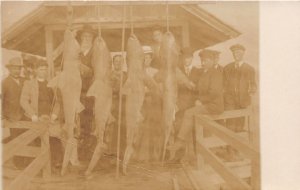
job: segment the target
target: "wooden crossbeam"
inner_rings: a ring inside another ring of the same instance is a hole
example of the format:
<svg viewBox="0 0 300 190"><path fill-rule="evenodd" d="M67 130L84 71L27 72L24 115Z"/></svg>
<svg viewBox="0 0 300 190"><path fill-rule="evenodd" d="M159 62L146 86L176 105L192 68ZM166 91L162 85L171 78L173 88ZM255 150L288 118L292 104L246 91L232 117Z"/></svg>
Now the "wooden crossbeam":
<svg viewBox="0 0 300 190"><path fill-rule="evenodd" d="M41 128L40 125L40 123L34 123L30 121L22 121L12 122L5 120L4 119L2 123L5 129L6 128L15 128L30 129L35 129L37 130Z"/></svg>
<svg viewBox="0 0 300 190"><path fill-rule="evenodd" d="M152 27L155 25L164 25L165 23L166 22L162 19L155 21L148 19L150 21L141 20L137 20L135 24L134 22L134 27L137 28L143 28ZM101 23L101 29L118 29L122 28L122 22L117 20L111 22L107 22L107 20L103 23ZM97 27L99 21L96 19L97 20L90 19L92 20L77 20L79 21L73 23L72 26L75 29L80 29L84 23L88 23L90 25L95 28ZM65 23L48 24L46 27L46 30L61 31L66 29L66 21L63 22ZM179 27L183 26L185 22L180 20L173 21L171 20L169 24L170 24L170 27L174 27L178 26ZM125 23L125 28L130 28L131 26L132 25L128 22L129 23Z"/></svg>
<svg viewBox="0 0 300 190"><path fill-rule="evenodd" d="M15 153L15 155L19 156L32 157L36 157L40 154L41 150L39 147L27 146L26 146L22 148Z"/></svg>
<svg viewBox="0 0 300 190"><path fill-rule="evenodd" d="M48 160L48 155L47 151L43 151L25 170L9 185L8 190L24 190L26 186L31 179L38 174L38 173L42 168Z"/></svg>
<svg viewBox="0 0 300 190"><path fill-rule="evenodd" d="M196 116L195 120L200 120L199 122L202 126L221 139L227 143L235 148L242 153L248 158L253 159L258 159L259 157L259 152L249 145L247 141L236 134L230 130L213 121L207 117L205 116Z"/></svg>
<svg viewBox="0 0 300 190"><path fill-rule="evenodd" d="M41 126L39 130L35 129L31 129L23 133L8 143L3 146L3 156L2 163L3 163L8 160L13 156L25 146L36 138L40 136L44 131L45 133L46 127Z"/></svg>
<svg viewBox="0 0 300 190"><path fill-rule="evenodd" d="M251 190L251 187L246 182L241 179L235 174L225 165L224 165L220 159L215 156L212 152L201 144L199 144L198 149L204 159L218 174L222 176L222 178L233 188L231 189L246 190Z"/></svg>
<svg viewBox="0 0 300 190"><path fill-rule="evenodd" d="M240 109L238 110L231 110L225 111L221 114L217 115L208 115L206 116L213 120L217 120L226 119L242 117L246 117L251 115L251 109Z"/></svg>

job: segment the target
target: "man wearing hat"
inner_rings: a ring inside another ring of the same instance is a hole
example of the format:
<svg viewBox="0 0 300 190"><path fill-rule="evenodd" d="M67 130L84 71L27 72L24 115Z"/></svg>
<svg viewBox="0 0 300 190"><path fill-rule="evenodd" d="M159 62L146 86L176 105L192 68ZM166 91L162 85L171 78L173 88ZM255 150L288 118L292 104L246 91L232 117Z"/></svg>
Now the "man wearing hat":
<svg viewBox="0 0 300 190"><path fill-rule="evenodd" d="M195 90L187 87L187 86L182 84L178 84L178 92L177 101L178 111L176 114L176 119L175 124L176 122L176 126L180 126L185 110L189 109L189 108L193 107L196 99L196 94L197 94ZM186 77L188 79L194 84L198 84L197 83L199 77L200 69L193 67L192 63L193 57L193 51L190 47L186 47L181 50L181 54L179 68Z"/></svg>
<svg viewBox="0 0 300 190"><path fill-rule="evenodd" d="M176 151L184 147L185 143L191 138L192 131L194 126L193 120L195 114L219 114L224 111L223 98L223 79L222 74L219 70L215 68L215 56L216 52L212 50L204 50L199 53L201 60L202 68L199 73L199 77L197 81L196 89L197 93L196 99L194 104L195 106L191 108L186 110L184 114L182 123L178 133L177 138L174 145L169 149L171 157L172 159L175 155Z"/></svg>
<svg viewBox="0 0 300 190"><path fill-rule="evenodd" d="M2 119L14 122L15 121L24 120L24 111L20 104L20 100L24 79L20 77L21 72L23 65L21 57L15 57L10 59L6 67L9 72L9 76L5 78L2 82ZM25 161L24 157L14 156L12 161L17 168L22 169L29 163ZM4 143L8 142L24 132L24 129L15 129L11 128L9 137L3 140Z"/></svg>
<svg viewBox="0 0 300 190"><path fill-rule="evenodd" d="M22 66L23 68L22 59L19 57L15 57L11 59L10 59L8 64L6 66L9 72L9 76L2 81L2 119L4 119L12 121L16 121L20 120L23 116L24 111L23 110L20 105L20 98L24 80L20 77Z"/></svg>
<svg viewBox="0 0 300 190"><path fill-rule="evenodd" d="M82 145L87 144L86 141L90 141L88 139L92 130L93 113L94 101L93 97L87 97L86 94L93 81L93 73L91 61L92 56L92 52L93 42L96 36L96 32L92 27L91 25L84 25L82 29L78 31L77 36L78 37L81 49L81 62L80 69L82 81L82 88L80 100L84 106L86 108L80 113L80 117L81 137L83 138ZM90 158L85 158L88 159Z"/></svg>
<svg viewBox="0 0 300 190"><path fill-rule="evenodd" d="M222 53L218 51L214 51L215 53L214 54L215 68L219 70L221 72L223 72L223 68L219 63L220 53Z"/></svg>
<svg viewBox="0 0 300 190"><path fill-rule="evenodd" d="M243 60L244 55L245 51L245 47L239 44L237 44L230 47L234 58L234 62L230 63L224 67L224 92L225 90L224 97L225 109L228 110L240 109L245 108L251 104L251 100L250 95L256 91L255 72L254 68ZM227 127L234 131L242 131L244 126L244 118L239 118L235 119L227 119Z"/></svg>

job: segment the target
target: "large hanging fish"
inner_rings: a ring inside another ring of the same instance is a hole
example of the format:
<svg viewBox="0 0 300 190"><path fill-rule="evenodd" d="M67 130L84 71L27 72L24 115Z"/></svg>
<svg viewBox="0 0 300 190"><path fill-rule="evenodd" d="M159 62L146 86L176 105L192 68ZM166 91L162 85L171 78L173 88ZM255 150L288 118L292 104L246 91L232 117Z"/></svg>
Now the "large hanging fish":
<svg viewBox="0 0 300 190"><path fill-rule="evenodd" d="M75 118L77 114L81 112L84 108L80 101L80 96L82 84L79 67L81 63L80 58L80 46L71 30L67 29L64 34L63 64L62 72L58 76L54 78L49 82L49 86L54 87L58 87L61 92L65 123L64 128L67 133L67 141L63 163L62 170L62 174L64 174L66 170L67 165L71 158L71 153L73 160L77 161L77 150L76 141L74 138L74 129L76 126Z"/></svg>
<svg viewBox="0 0 300 190"><path fill-rule="evenodd" d="M112 88L110 83L111 61L110 53L103 38L97 37L94 42L92 53L92 60L91 60L94 71L94 81L87 93L87 96L95 96L95 113L96 135L98 138L98 143L96 147L92 158L90 162L87 170L85 175L89 175L92 170L101 156L103 151L104 145L103 141L105 128L108 119L110 115L111 108L112 102Z"/></svg>
<svg viewBox="0 0 300 190"><path fill-rule="evenodd" d="M177 80L176 75L179 58L179 50L174 37L171 32L166 32L163 37L161 44L160 55L160 60L163 64L161 73L162 71L163 80L162 78L163 86L163 125L165 132L165 137L163 153L162 159L164 160L165 155L165 151L170 135L171 131L173 127L174 117L176 112L177 90Z"/></svg>
<svg viewBox="0 0 300 190"><path fill-rule="evenodd" d="M137 131L139 124L142 120L141 108L143 104L145 91L145 85L144 81L145 79L145 75L143 67L144 57L144 53L141 45L139 41L136 36L133 35L132 34L128 40L127 47L126 52L127 50L126 60L128 67L128 77L124 86L123 91L126 96L126 122L127 142L123 163L123 173L126 174L127 172L127 165L133 152L133 145L136 139Z"/></svg>

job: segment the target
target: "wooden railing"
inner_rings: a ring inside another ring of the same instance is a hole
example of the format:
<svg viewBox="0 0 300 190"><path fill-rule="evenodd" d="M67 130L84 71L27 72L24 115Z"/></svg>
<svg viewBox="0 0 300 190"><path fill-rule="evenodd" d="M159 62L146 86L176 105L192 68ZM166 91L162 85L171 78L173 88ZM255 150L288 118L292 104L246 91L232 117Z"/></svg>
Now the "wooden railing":
<svg viewBox="0 0 300 190"><path fill-rule="evenodd" d="M252 129L249 125L249 118L251 115L251 108L239 110L227 111L220 115L195 115L195 136L197 144L197 150L198 168L204 168L205 164L209 164L226 182L232 189L237 190L260 190L260 155L258 150L248 141L253 139L251 134L249 140L243 138L236 133L230 130L216 122L213 120L225 120L230 118L245 117L247 122L248 128L248 132L250 135L250 129ZM251 180L250 184L247 183L242 179L235 173L219 158L211 151L205 142L206 136L205 138L203 134L203 130L208 131L226 144L231 146L241 153L244 157L251 160Z"/></svg>
<svg viewBox="0 0 300 190"><path fill-rule="evenodd" d="M9 143L3 144L3 152L2 165L7 161L15 156L35 157L35 159L20 173L16 177L5 189L10 190L25 190L28 186L30 181L34 177L42 170L42 174L45 179L51 175L50 158L49 139L48 128L46 124L41 122L34 123L25 121L14 122L2 121L2 125L6 128L12 128L29 129L23 133L10 141ZM28 144L37 138L41 138L41 147L28 146ZM3 172L5 175L5 168Z"/></svg>

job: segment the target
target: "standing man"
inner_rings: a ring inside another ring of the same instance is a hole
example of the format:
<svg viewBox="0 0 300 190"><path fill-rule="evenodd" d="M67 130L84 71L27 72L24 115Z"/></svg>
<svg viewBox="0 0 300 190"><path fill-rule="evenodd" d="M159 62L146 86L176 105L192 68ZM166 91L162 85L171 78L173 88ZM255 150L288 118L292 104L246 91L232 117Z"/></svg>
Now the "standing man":
<svg viewBox="0 0 300 190"><path fill-rule="evenodd" d="M178 86L178 100L177 105L179 110L176 114L176 119L178 124L181 125L181 121L185 110L189 109L189 108L193 107L196 99L196 95L197 95L195 90L187 87L186 85L180 84ZM181 60L182 60L180 66L179 64L179 68L184 74L192 83L197 84L197 82L199 78L200 69L195 68L192 64L193 57L193 53L192 48L188 47L182 49Z"/></svg>
<svg viewBox="0 0 300 190"><path fill-rule="evenodd" d="M20 102L20 98L24 80L20 77L22 66L23 68L22 59L18 57L13 57L6 66L9 72L9 76L5 78L2 82L2 119L8 120L11 121L18 121L22 119L24 112L19 102Z"/></svg>
<svg viewBox="0 0 300 190"><path fill-rule="evenodd" d="M256 89L255 75L255 71L253 67L247 63L245 63L243 59L245 52L245 47L239 44L237 44L230 47L234 58L234 62L230 63L224 67L224 85L225 95L224 93L225 99L225 110L241 109L245 108L251 104L251 94L255 93ZM238 132L242 131L244 127L244 123L245 121L243 117L239 118L233 119L227 119L227 127L232 130Z"/></svg>
<svg viewBox="0 0 300 190"><path fill-rule="evenodd" d="M44 61L38 61L35 67L34 71L36 76L33 79L25 81L23 87L21 96L20 101L22 107L25 111L25 115L33 122L46 122L50 127L50 138L49 138L51 157L51 165L54 170L56 170L61 166L63 157L63 149L62 144L60 140L60 132L61 132L59 124L54 124L59 115L60 109L60 102L61 98L56 98L60 96L56 96L55 97L55 92L47 86L48 84L47 78L48 72L48 64ZM39 141L34 141L35 146L39 144ZM59 91L55 91L57 95ZM53 133L55 130L55 134Z"/></svg>
<svg viewBox="0 0 300 190"><path fill-rule="evenodd" d="M84 146L80 148L83 150L87 149L86 145L87 147L91 143L90 136L92 132L92 128L94 117L93 111L94 105L94 98L86 96L87 92L93 81L93 72L91 63L93 42L96 36L96 31L89 25L84 25L82 29L77 32L77 37L79 37L79 41L81 49L81 60L80 69L82 81L82 88L80 100L85 108L80 114L80 134L82 138L81 145ZM89 159L87 154L80 154L83 159Z"/></svg>
<svg viewBox="0 0 300 190"><path fill-rule="evenodd" d="M2 120L5 120L13 122L23 120L24 116L24 111L20 104L20 99L24 80L20 77L22 66L23 68L22 59L19 57L15 57L10 59L8 64L6 64L6 68L7 68L9 72L9 76L5 78L2 82ZM28 164L27 160L22 157L18 156L14 156L13 161L14 165L19 169L23 169ZM16 129L10 128L10 136L3 140L3 144L4 143L8 142L16 137L27 130L21 129Z"/></svg>
<svg viewBox="0 0 300 190"><path fill-rule="evenodd" d="M197 92L197 96L194 104L195 106L186 110L184 114L181 126L178 133L177 138L174 145L169 148L170 152L170 159L174 158L175 154L179 149L184 148L184 146L191 137L194 125L193 119L195 114L219 114L224 111L223 98L223 80L222 73L218 71L215 67L215 51L209 50L204 50L199 53L201 59L202 69L201 69L196 87Z"/></svg>

